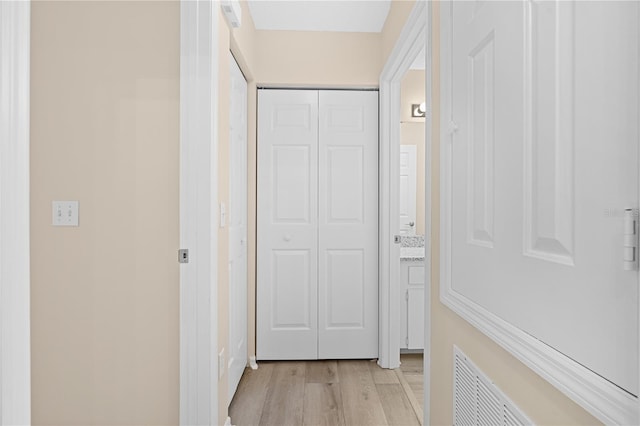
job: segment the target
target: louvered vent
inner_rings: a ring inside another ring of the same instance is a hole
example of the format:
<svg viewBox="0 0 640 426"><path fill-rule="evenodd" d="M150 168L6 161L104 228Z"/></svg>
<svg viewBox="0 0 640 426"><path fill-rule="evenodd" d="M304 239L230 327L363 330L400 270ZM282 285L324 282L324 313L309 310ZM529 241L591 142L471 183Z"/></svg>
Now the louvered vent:
<svg viewBox="0 0 640 426"><path fill-rule="evenodd" d="M458 348L454 346L454 425L459 426L524 426L533 424L504 394L501 390L494 385Z"/></svg>

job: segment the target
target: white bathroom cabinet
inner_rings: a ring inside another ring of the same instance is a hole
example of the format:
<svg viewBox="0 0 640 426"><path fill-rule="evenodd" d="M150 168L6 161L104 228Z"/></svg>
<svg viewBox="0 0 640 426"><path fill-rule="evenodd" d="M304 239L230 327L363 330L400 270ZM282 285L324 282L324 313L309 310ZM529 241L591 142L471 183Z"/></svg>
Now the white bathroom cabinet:
<svg viewBox="0 0 640 426"><path fill-rule="evenodd" d="M424 349L424 299L425 275L424 260L401 259L401 279L400 283L401 305L401 318L400 349Z"/></svg>

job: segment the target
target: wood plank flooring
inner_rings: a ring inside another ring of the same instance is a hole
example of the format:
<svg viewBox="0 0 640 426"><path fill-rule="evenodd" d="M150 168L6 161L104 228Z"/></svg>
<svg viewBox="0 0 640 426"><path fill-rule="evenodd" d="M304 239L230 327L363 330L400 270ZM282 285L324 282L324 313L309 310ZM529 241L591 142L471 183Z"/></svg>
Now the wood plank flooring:
<svg viewBox="0 0 640 426"><path fill-rule="evenodd" d="M364 360L315 361L284 361L260 362L258 370L246 369L229 409L232 424L236 426L260 425L265 426L342 425L421 425L422 409L417 404L418 397L412 394L414 388L420 390L417 384L417 374L422 375L420 354L420 362L413 356L407 362L407 371L382 369L374 361ZM418 396L421 404L423 396Z"/></svg>

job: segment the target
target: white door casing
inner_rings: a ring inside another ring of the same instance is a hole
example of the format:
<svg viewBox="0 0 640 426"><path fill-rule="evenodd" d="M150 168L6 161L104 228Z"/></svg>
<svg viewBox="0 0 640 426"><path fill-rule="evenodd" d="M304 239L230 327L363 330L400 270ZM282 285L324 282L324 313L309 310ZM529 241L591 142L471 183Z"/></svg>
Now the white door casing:
<svg viewBox="0 0 640 426"><path fill-rule="evenodd" d="M258 220L257 359L364 358L376 356L378 331L377 226L377 92L350 91L280 90L260 90L258 124Z"/></svg>
<svg viewBox="0 0 640 426"><path fill-rule="evenodd" d="M257 229L257 272L256 315L257 359L317 359L317 351L318 231L318 91L304 91L258 90L258 144Z"/></svg>
<svg viewBox="0 0 640 426"><path fill-rule="evenodd" d="M377 269L378 245L378 172L378 91L319 91L319 196L318 233L319 237L318 286L318 358L323 359L354 358L376 358L378 351L378 273Z"/></svg>
<svg viewBox="0 0 640 426"><path fill-rule="evenodd" d="M229 359L228 364L229 380L229 403L232 399L247 364L247 216L247 123L247 83L238 65L230 52L230 138L229 181L229 210L228 214L229 230Z"/></svg>
<svg viewBox="0 0 640 426"><path fill-rule="evenodd" d="M604 422L626 424L637 422L638 363L638 272L622 270L622 210L638 206L638 4L634 2L526 2L450 2L443 9L443 53L443 112L442 301L477 326Z"/></svg>
<svg viewBox="0 0 640 426"><path fill-rule="evenodd" d="M2 54L2 65L0 69L0 425L31 424L30 312L30 261L29 246L30 234L29 181L30 47L30 21L31 5L29 1L0 2L0 50Z"/></svg>
<svg viewBox="0 0 640 426"><path fill-rule="evenodd" d="M180 166L180 248L189 249L189 263L180 265L180 425L204 425L215 424L218 420L218 309L217 277L218 273L218 139L218 2L209 0L194 1L184 0L180 2Z"/></svg>
<svg viewBox="0 0 640 426"><path fill-rule="evenodd" d="M400 145L400 202L399 206L400 220L400 235L412 235L416 233L416 228L417 224L416 219L416 200L417 196L416 185L417 147L414 145Z"/></svg>

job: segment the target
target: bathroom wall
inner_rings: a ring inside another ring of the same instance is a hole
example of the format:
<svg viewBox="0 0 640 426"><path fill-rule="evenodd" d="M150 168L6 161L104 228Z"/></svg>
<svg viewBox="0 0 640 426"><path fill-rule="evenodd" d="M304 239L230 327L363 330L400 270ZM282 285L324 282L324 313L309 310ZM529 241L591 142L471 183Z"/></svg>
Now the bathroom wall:
<svg viewBox="0 0 640 426"><path fill-rule="evenodd" d="M425 143L425 119L411 117L411 104L419 104L425 101L425 70L409 70L404 77L401 83L401 145L412 145L416 146L417 156L417 164L416 175L417 179L416 192L416 235L424 235L425 229Z"/></svg>

